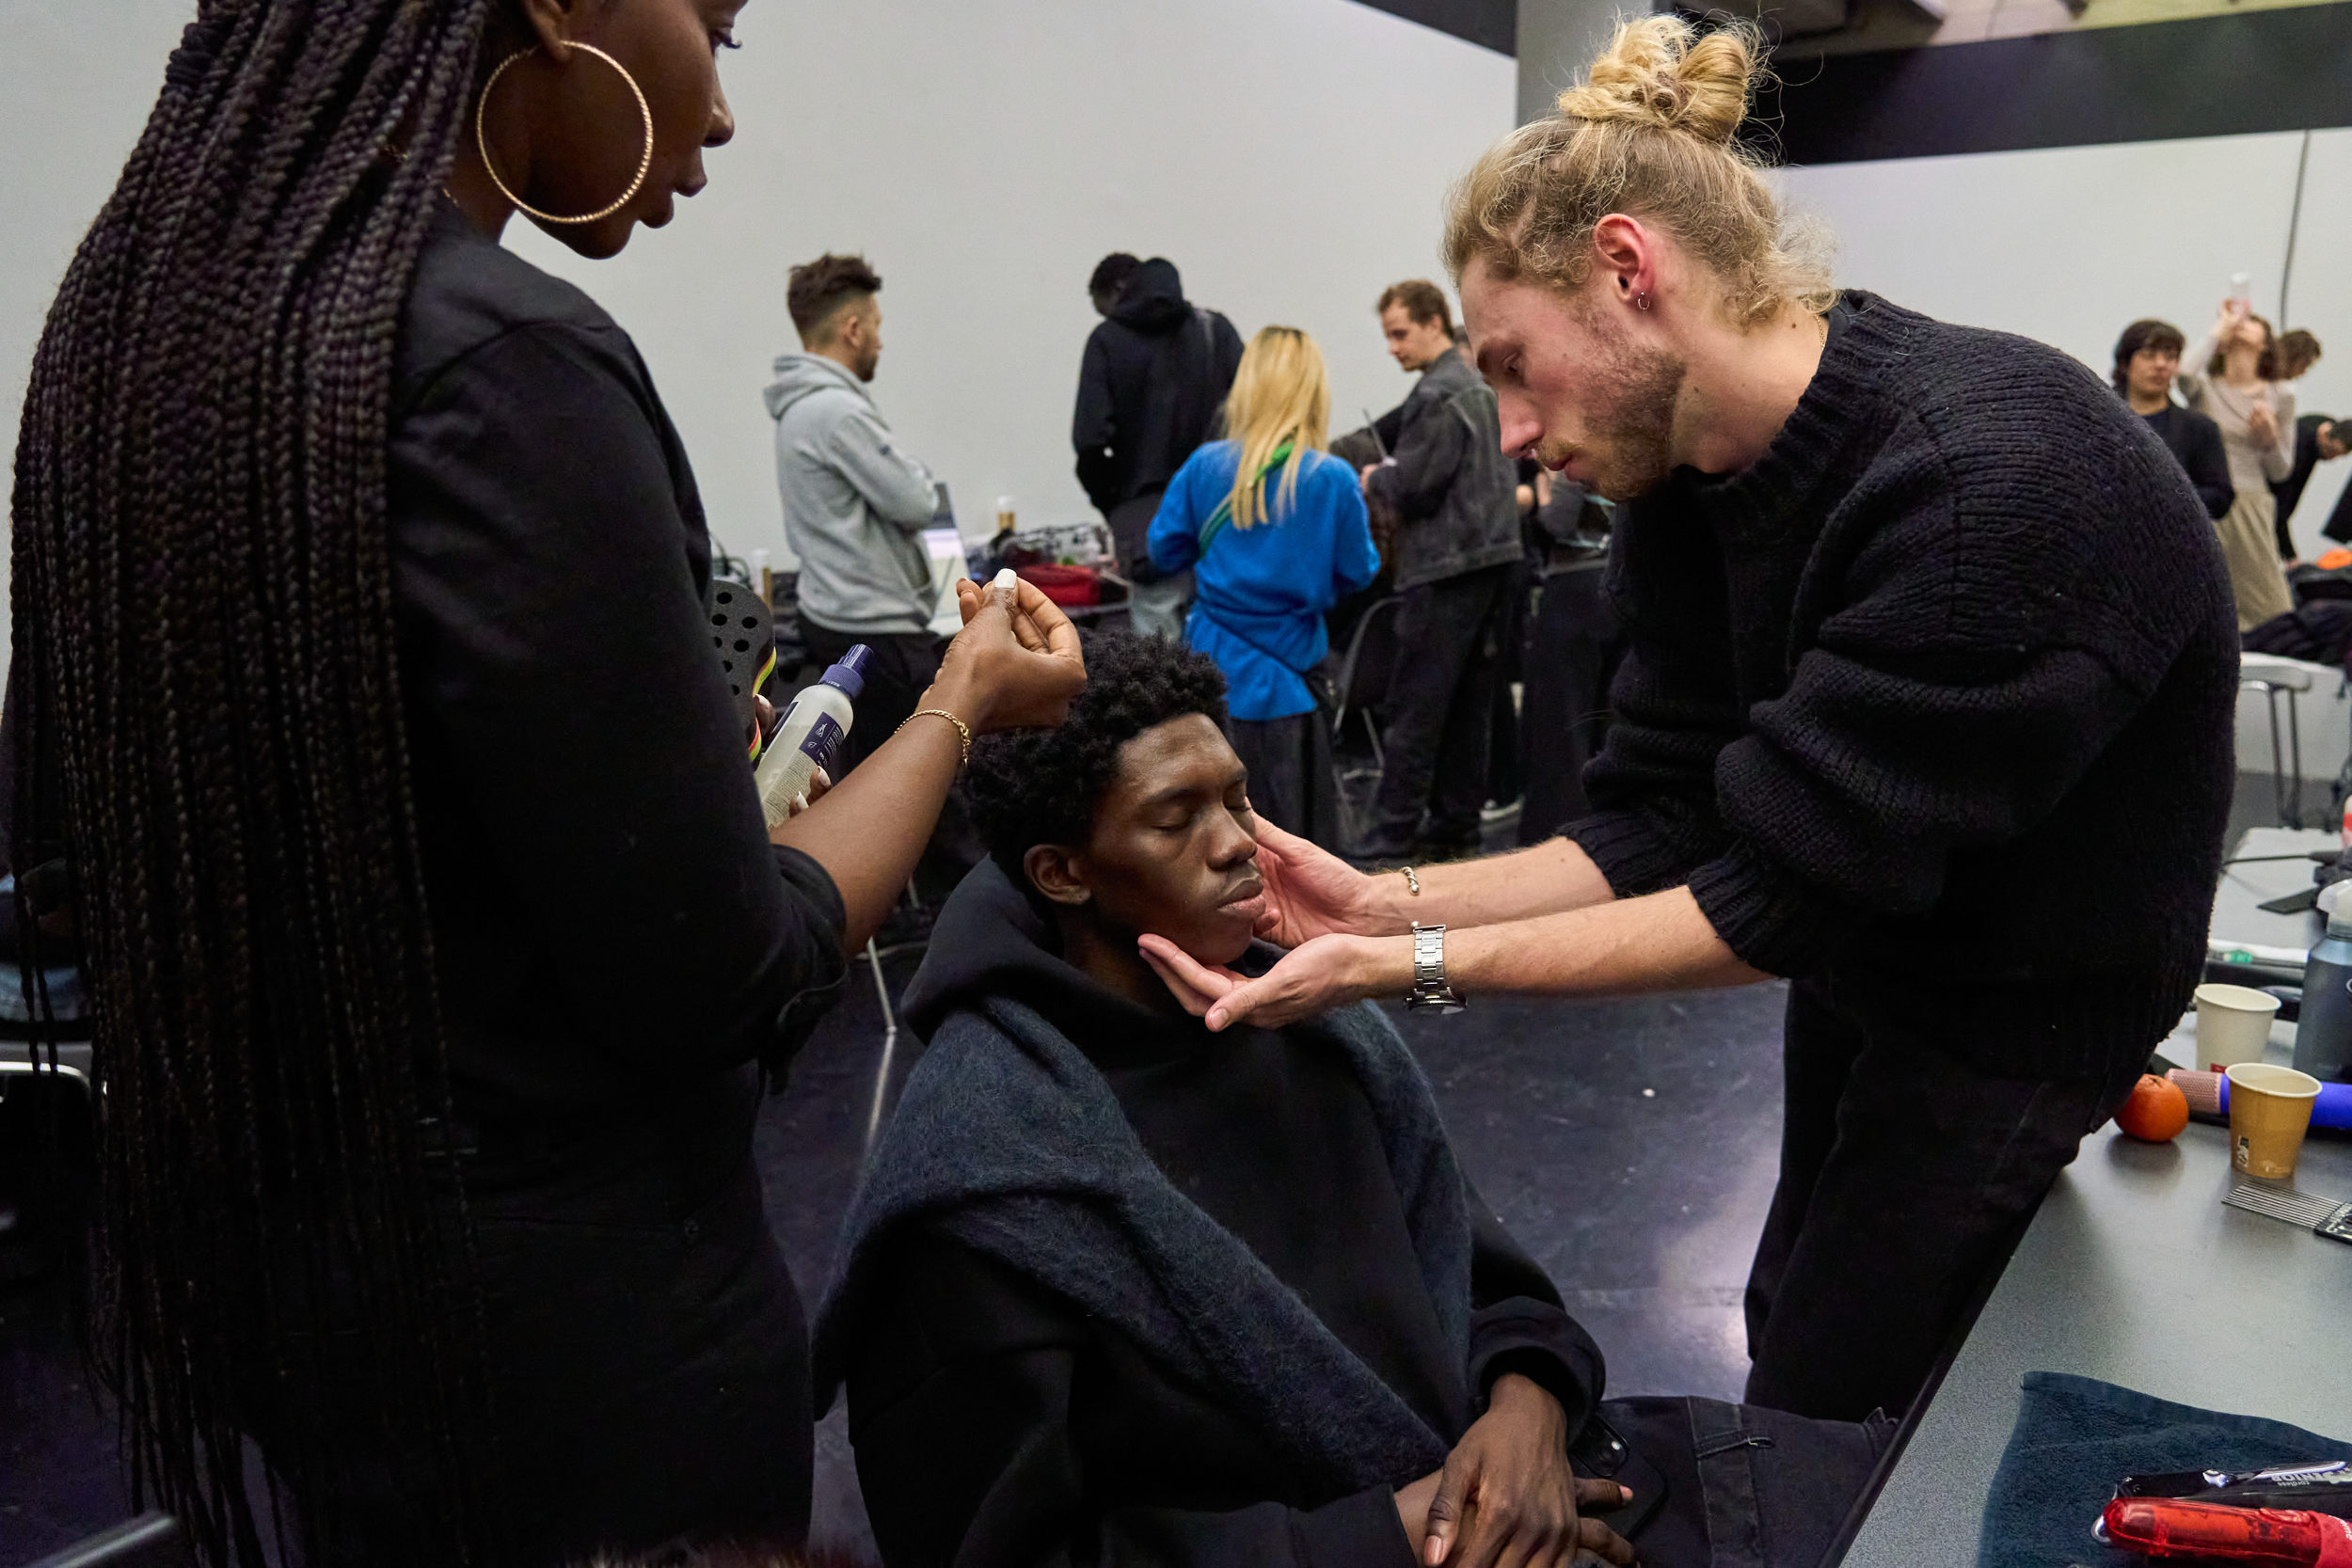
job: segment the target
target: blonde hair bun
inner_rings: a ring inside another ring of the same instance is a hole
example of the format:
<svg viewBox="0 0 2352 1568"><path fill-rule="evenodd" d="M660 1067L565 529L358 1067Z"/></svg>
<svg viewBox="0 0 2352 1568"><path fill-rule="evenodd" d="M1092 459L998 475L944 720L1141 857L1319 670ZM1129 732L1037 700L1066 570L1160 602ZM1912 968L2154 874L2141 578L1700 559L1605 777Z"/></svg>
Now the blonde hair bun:
<svg viewBox="0 0 2352 1568"><path fill-rule="evenodd" d="M1592 64L1585 82L1559 95L1556 107L1562 116L1592 123L1615 123L1687 133L1708 142L1731 143L1744 119L1754 89L1768 73L1761 36L1752 24L1737 23L1703 35L1690 21L1675 15L1657 15L1619 24L1611 44Z"/></svg>

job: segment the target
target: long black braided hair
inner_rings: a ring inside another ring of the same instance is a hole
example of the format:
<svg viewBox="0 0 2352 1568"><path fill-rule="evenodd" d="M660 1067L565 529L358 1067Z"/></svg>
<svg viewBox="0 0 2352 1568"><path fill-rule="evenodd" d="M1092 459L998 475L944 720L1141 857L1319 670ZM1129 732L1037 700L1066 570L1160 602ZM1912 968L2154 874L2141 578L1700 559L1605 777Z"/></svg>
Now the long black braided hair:
<svg viewBox="0 0 2352 1568"><path fill-rule="evenodd" d="M62 853L71 869L103 1094L92 1347L121 1404L135 1492L181 1514L206 1562L260 1561L264 1523L244 1482L240 1432L257 1431L309 1561L353 1561L342 1498L390 1474L423 1562L480 1560L486 1515L475 1479L485 1394L461 1196L441 1143L450 1097L397 687L385 520L388 402L395 332L419 252L470 106L490 0L201 0L136 148L66 276L46 324L24 404L13 492L14 863Z"/></svg>

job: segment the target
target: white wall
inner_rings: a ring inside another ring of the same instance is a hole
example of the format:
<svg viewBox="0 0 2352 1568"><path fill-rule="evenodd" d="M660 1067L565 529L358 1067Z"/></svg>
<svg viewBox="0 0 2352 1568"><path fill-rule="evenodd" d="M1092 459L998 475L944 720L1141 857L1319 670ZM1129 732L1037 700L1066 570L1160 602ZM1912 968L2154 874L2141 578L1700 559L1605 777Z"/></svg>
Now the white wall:
<svg viewBox="0 0 2352 1568"><path fill-rule="evenodd" d="M1245 337L1269 322L1307 328L1328 356L1341 427L1401 400L1409 381L1383 353L1372 303L1391 280L1437 274L1438 204L1448 180L1513 122L1513 60L1347 0L756 0L723 66L740 129L735 144L710 156L711 187L611 263L586 264L518 224L515 247L589 289L638 340L689 445L718 535L739 552L782 546L768 420L758 399L773 355L796 344L782 298L787 266L828 249L863 251L883 277L884 353L873 394L905 444L949 483L967 532L985 532L995 496L1013 495L1025 521L1072 521L1092 515L1073 477L1069 427L1081 346L1096 321L1084 288L1095 261L1115 248L1174 260L1192 299L1228 312Z"/></svg>
<svg viewBox="0 0 2352 1568"><path fill-rule="evenodd" d="M2306 326L2332 350L2301 383L2300 406L2352 418L2352 209L2336 196L2334 172L2352 157L2352 129L2312 133L2286 317L2278 309L2304 135L2291 133L1879 162L1788 170L1782 178L1794 203L1829 222L1839 241L1838 279L1941 318L2019 332L2057 345L2106 374L2120 329L2141 315L2169 318L2195 340L2208 325L2233 273L2250 273L2256 308L2280 328ZM2352 709L2338 680L2325 679L2298 702L2303 777L2331 780L2352 748ZM2295 543L2307 558L2330 546L2318 531L2352 473L2350 458L2318 467L2294 517ZM2269 722L2259 696L2241 695L2235 735L2242 768L2270 771Z"/></svg>
<svg viewBox="0 0 2352 1568"><path fill-rule="evenodd" d="M1393 405L1409 383L1382 351L1371 304L1389 281L1437 272L1438 202L1449 179L1513 121L1513 60L1346 0L754 0L723 66L740 133L708 160L713 183L663 232L642 232L620 259L588 264L521 222L509 232L516 248L589 290L637 339L689 446L717 536L739 553L783 546L762 389L774 354L796 345L783 301L786 267L827 249L863 249L884 277L885 353L874 393L905 443L948 481L967 527L984 531L995 496L1014 495L1026 521L1075 520L1089 511L1073 476L1068 430L1081 345L1095 321L1084 287L1094 261L1113 248L1172 258L1194 298L1228 312L1245 335L1272 321L1305 327L1321 341L1333 369L1336 422ZM56 282L137 135L193 0L107 0L94 8L42 0L0 1L0 204L12 225L0 262L0 408L10 454L25 374Z"/></svg>
<svg viewBox="0 0 2352 1568"><path fill-rule="evenodd" d="M1795 205L1826 220L1839 241L1838 279L1944 319L2015 331L2061 347L2106 375L2121 328L2142 315L2170 319L2195 340L2208 326L2234 272L2250 273L2256 308L2280 328L2306 326L2332 350L2301 384L2302 406L2352 417L2352 213L2336 194L2333 173L2352 153L2352 129L2313 134L2287 320L2278 308L2303 134L2291 133L1890 161L1793 169L1781 176ZM2318 468L2296 514L2296 545L2309 555L2325 546L2317 533L2352 469L2350 459Z"/></svg>
<svg viewBox="0 0 2352 1568"><path fill-rule="evenodd" d="M0 211L8 214L9 232L0 250L0 475L11 474L24 388L47 309L76 245L96 214L142 128L161 84L163 62L195 11L194 0L104 0L103 20L88 8L48 0L0 1L0 142L13 150L0 161ZM0 673L8 658L6 552L0 552Z"/></svg>
<svg viewBox="0 0 2352 1568"><path fill-rule="evenodd" d="M1517 122L1526 124L1552 113L1558 95L1575 84L1612 39L1619 21L1643 14L1650 7L1623 0L1517 0L1518 86L1517 90Z"/></svg>

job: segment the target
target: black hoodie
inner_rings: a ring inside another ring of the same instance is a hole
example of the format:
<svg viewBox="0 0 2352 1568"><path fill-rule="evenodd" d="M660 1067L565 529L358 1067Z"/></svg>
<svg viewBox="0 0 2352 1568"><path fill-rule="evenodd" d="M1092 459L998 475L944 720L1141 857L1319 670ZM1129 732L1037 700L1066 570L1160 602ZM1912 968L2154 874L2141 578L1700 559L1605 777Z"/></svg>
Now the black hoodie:
<svg viewBox="0 0 2352 1568"><path fill-rule="evenodd" d="M1339 1496L1298 1472L1268 1431L1152 1357L1134 1338L1007 1264L916 1222L886 1233L842 1346L861 1481L882 1552L894 1568L1127 1561L1276 1568L1412 1561L1387 1483ZM1237 1029L1219 1035L1118 996L1059 958L1057 936L993 863L982 863L946 905L905 1005L909 1024L923 1034L985 1001L1016 1001L1038 1012L1099 1070L1148 1155L1171 1185L1232 1234L1436 1432L1457 1440L1503 1370L1522 1371L1554 1392L1575 1432L1600 1393L1602 1360L1548 1280L1471 1192L1468 1364L1446 1348L1367 1092L1342 1059L1300 1032Z"/></svg>
<svg viewBox="0 0 2352 1568"><path fill-rule="evenodd" d="M1126 285L1111 315L1095 327L1086 345L1073 426L1078 477L1092 502L1106 517L1125 501L1163 488L1191 452L1214 435L1244 348L1236 330L1223 315L1186 303L1176 266L1164 259L1147 261Z"/></svg>

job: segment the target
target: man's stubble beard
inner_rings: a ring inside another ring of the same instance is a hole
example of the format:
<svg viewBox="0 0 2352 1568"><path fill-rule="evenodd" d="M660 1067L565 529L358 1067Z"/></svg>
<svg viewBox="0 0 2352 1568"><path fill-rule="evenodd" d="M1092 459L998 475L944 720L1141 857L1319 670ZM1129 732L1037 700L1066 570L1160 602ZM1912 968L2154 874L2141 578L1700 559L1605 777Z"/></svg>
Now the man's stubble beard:
<svg viewBox="0 0 2352 1568"><path fill-rule="evenodd" d="M1636 347L1626 336L1603 329L1603 382L1605 413L1596 420L1590 444L1595 490L1613 500L1630 500L1660 487L1671 474L1675 415L1687 369L1687 362L1661 349Z"/></svg>
<svg viewBox="0 0 2352 1568"><path fill-rule="evenodd" d="M1545 467L1556 468L1568 458L1581 455L1592 473L1585 485L1592 493L1614 500L1631 500L1661 486L1671 473L1675 418L1688 362L1662 350L1639 348L1597 311L1580 313L1592 334L1594 371L1591 379L1600 405L1581 444L1539 442L1535 453Z"/></svg>

